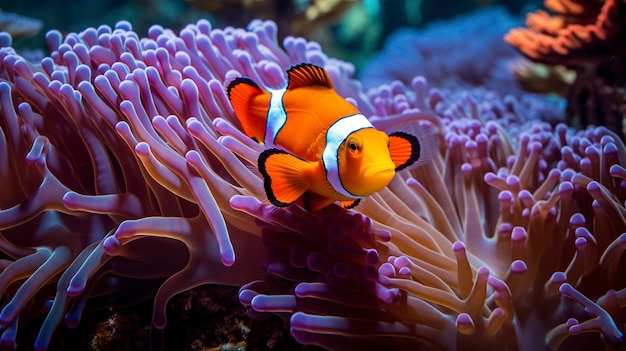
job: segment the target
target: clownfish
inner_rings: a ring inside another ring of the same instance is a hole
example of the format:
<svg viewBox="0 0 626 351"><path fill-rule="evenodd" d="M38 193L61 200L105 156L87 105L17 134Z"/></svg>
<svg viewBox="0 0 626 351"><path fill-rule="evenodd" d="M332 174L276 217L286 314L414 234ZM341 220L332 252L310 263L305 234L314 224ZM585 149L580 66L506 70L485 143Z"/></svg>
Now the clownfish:
<svg viewBox="0 0 626 351"><path fill-rule="evenodd" d="M263 90L251 79L243 77L237 78L228 85L227 92L237 118L246 134L258 142L263 142L267 148L258 156L258 168L264 180L264 187L269 201L276 206L284 207L297 202L308 210L316 211L338 201L345 208L353 208L363 198L381 190L391 181L397 171L413 164L420 158L420 142L416 136L403 132L396 132L389 135L375 128L356 107L336 93L328 73L323 68L310 64L298 64L287 71L288 81L287 88Z"/></svg>

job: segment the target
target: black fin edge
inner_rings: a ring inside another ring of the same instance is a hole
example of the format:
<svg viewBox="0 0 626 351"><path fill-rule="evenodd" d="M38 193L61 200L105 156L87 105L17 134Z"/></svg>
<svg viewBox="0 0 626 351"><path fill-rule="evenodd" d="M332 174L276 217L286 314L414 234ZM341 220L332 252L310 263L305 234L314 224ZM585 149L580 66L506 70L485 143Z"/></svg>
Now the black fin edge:
<svg viewBox="0 0 626 351"><path fill-rule="evenodd" d="M272 180L265 168L265 163L267 159L273 155L278 154L285 154L292 155L285 151L278 149L273 148L264 150L258 157L258 168L264 180L264 188L269 201L274 205L278 207L286 207L296 202L287 203L280 201L276 198L272 190L271 185Z"/></svg>
<svg viewBox="0 0 626 351"><path fill-rule="evenodd" d="M356 199L352 204L342 207L345 209L352 209L359 205L359 204L361 200L362 199Z"/></svg>
<svg viewBox="0 0 626 351"><path fill-rule="evenodd" d="M313 78L315 78L319 81L324 83L320 85L333 89L333 84L328 74L324 68L310 63L301 63L291 67L286 71L288 76L293 71L305 68L307 69L311 69L314 71ZM293 88L290 86L290 82L288 82L287 88Z"/></svg>
<svg viewBox="0 0 626 351"><path fill-rule="evenodd" d="M263 93L263 91L258 85L258 84L251 79L246 77L239 77L234 79L234 80L230 82L227 88L227 94L230 100L231 91L234 87L240 84L247 84L252 86L256 88L259 92Z"/></svg>
<svg viewBox="0 0 626 351"><path fill-rule="evenodd" d="M409 141L409 143L413 146L412 149L411 154L408 160L403 164L397 167L395 171L400 171L412 165L418 161L420 157L421 152L421 148L419 140L417 137L411 134L398 131L400 132L395 132L390 134L389 136L393 136L400 137L404 139Z"/></svg>

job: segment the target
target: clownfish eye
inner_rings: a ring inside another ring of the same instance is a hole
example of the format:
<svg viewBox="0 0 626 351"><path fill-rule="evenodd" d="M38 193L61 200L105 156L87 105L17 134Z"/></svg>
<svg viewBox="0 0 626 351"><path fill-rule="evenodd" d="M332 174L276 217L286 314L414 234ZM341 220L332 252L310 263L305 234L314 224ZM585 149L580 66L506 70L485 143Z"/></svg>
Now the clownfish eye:
<svg viewBox="0 0 626 351"><path fill-rule="evenodd" d="M356 136L350 136L345 142L345 147L347 151L354 155L357 155L361 153L363 149L363 141L360 137Z"/></svg>

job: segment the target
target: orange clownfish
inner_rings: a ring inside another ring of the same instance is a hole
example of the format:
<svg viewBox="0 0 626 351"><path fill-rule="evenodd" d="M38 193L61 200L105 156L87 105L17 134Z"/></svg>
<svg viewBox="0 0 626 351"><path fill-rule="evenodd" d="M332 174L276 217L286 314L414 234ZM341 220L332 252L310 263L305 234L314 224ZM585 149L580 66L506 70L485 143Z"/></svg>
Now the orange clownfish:
<svg viewBox="0 0 626 351"><path fill-rule="evenodd" d="M358 109L335 92L330 77L324 69L311 64L301 64L288 69L288 84L286 88L264 91L250 78L237 78L229 84L227 91L237 117L248 136L265 144L268 148L261 153L258 159L258 168L264 179L264 186L269 200L276 206L284 207L296 202L315 212L338 200L344 208L353 208L363 198L383 189L391 180L397 171L414 163L420 158L420 144L418 138L408 133L398 132L389 135L376 129Z"/></svg>

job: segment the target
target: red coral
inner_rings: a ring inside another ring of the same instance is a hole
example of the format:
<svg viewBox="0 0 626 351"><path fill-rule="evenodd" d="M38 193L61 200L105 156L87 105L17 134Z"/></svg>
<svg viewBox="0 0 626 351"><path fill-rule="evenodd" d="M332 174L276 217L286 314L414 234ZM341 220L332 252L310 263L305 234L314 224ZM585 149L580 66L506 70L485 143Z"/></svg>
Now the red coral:
<svg viewBox="0 0 626 351"><path fill-rule="evenodd" d="M545 0L544 4L554 14L551 15L544 11L528 14L526 22L528 28L513 29L505 36L505 40L533 61L554 65L564 65L576 71L577 77L569 90L567 111L570 124L578 127L588 125L603 125L623 136L626 135L625 123L626 99L626 35L626 0Z"/></svg>
<svg viewBox="0 0 626 351"><path fill-rule="evenodd" d="M624 49L626 42L626 0L545 0L544 5L556 15L551 15L544 11L538 11L527 16L526 24L530 28L520 28L512 30L504 37L507 42L517 48L520 52L534 61L552 64L561 64L569 66L578 66L583 64L596 62L617 54L625 55Z"/></svg>

